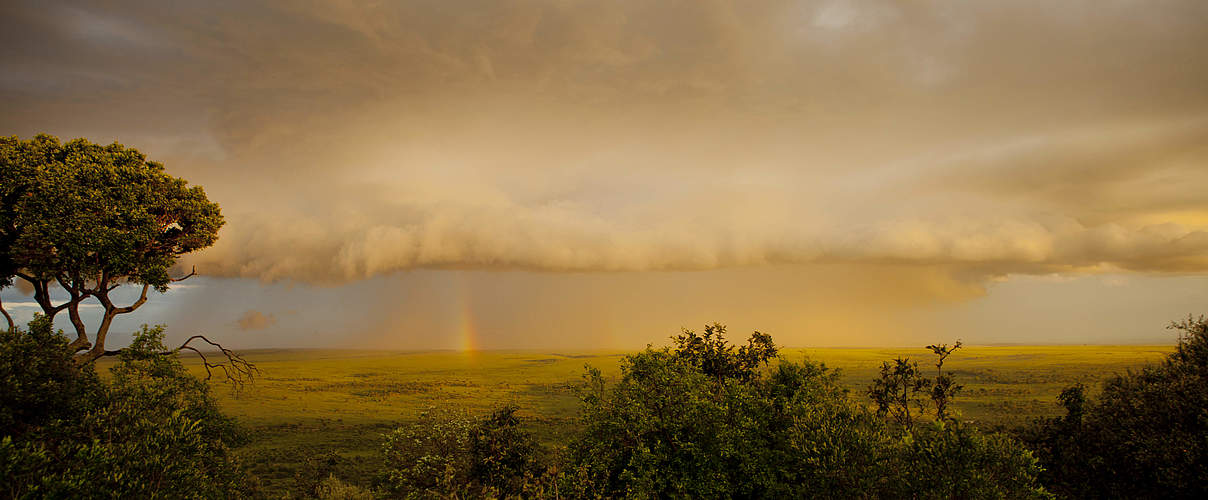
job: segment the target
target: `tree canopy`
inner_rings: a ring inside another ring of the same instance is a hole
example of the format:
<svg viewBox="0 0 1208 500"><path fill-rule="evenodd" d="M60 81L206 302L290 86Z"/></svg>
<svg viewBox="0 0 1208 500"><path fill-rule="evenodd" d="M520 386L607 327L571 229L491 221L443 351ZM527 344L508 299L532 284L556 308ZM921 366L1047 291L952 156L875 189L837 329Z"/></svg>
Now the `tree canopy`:
<svg viewBox="0 0 1208 500"><path fill-rule="evenodd" d="M12 137L0 137L0 288L12 285L17 277L29 283L44 314L52 319L60 312L67 311L77 336L68 346L84 362L105 355L105 337L115 316L134 311L146 301L149 289L165 292L175 279L169 274L180 256L213 245L224 222L218 205L210 201L202 188L165 173L163 164L149 160L140 151L115 143L103 146L79 138L65 143L50 135L39 135L27 141ZM94 297L104 309L100 323L90 333L79 313L80 303ZM139 298L129 305L115 305L109 293L124 283L143 286ZM69 298L56 305L49 294L52 286L62 286ZM13 320L5 313L11 329Z"/></svg>

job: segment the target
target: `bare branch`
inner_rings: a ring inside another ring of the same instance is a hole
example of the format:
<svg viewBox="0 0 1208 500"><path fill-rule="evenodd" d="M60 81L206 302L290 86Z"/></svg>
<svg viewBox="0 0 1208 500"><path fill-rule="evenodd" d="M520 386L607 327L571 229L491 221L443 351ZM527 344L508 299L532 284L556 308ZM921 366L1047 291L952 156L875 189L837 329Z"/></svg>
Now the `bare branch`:
<svg viewBox="0 0 1208 500"><path fill-rule="evenodd" d="M129 306L123 307L107 307L113 315L124 314L132 312L145 303L147 299L147 295L150 285L148 284L144 284L139 299Z"/></svg>
<svg viewBox="0 0 1208 500"><path fill-rule="evenodd" d="M259 372L256 366L238 354L209 339L202 335L194 335L183 342L181 346L170 352L178 352L182 350L189 350L195 352L201 359L207 374L206 380L210 379L213 374L212 369L221 369L227 381L231 383L238 392L245 384L252 383ZM195 340L200 340L218 349L225 358L225 362L211 362L202 351L189 344Z"/></svg>
<svg viewBox="0 0 1208 500"><path fill-rule="evenodd" d="M179 278L172 279L169 281L174 282L178 282L183 281L191 277L196 275L196 270L194 265L191 270L191 272L186 275Z"/></svg>

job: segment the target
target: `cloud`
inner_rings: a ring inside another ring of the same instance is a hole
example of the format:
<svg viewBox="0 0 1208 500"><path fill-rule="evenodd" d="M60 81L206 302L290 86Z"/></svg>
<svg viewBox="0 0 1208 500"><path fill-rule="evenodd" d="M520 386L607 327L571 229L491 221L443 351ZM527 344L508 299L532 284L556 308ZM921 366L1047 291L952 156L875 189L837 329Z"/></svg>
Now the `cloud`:
<svg viewBox="0 0 1208 500"><path fill-rule="evenodd" d="M1164 273L1208 272L1208 101L1208 66L1192 64L1208 46L1208 4L1194 0L1147 4L1088 1L1053 3L762 2L462 2L455 10L437 2L266 2L127 4L9 3L3 11L0 99L8 109L0 125L26 135L42 130L140 146L175 173L205 187L229 219L217 245L186 260L207 275L312 283L342 283L416 269L471 269L577 272L692 270L816 263L917 266L975 281L1007 274L1129 270Z"/></svg>
<svg viewBox="0 0 1208 500"><path fill-rule="evenodd" d="M256 310L248 310L239 317L236 323L240 329L246 331L263 330L273 326L277 323L277 319L273 313L265 314Z"/></svg>
<svg viewBox="0 0 1208 500"><path fill-rule="evenodd" d="M41 306L36 302L28 301L12 302L6 301L2 304L5 309L25 309L36 310L37 312L41 312ZM81 309L100 309L102 305L93 303L82 303L77 306Z"/></svg>

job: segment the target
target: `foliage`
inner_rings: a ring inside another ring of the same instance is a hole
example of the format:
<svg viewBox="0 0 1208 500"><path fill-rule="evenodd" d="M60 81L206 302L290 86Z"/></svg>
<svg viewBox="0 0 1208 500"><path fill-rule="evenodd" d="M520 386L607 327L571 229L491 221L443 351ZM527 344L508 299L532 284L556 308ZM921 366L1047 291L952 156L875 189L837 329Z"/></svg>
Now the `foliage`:
<svg viewBox="0 0 1208 500"><path fill-rule="evenodd" d="M136 310L145 301L148 288L164 292L172 280L168 274L179 256L214 244L223 221L218 205L209 201L201 188L165 173L162 163L147 160L141 152L115 143L103 147L80 138L63 144L55 136L39 135L25 142L16 137L0 137L0 288L9 284L17 276L33 285L35 299L50 318L65 309L69 312L76 335L72 351L92 349L84 358L93 359L105 354L104 341L113 317ZM92 342L78 311L79 303L96 297L104 311ZM109 291L123 282L143 285L143 293L133 305L119 306L110 301ZM71 296L67 303L52 305L48 286L59 285Z"/></svg>
<svg viewBox="0 0 1208 500"><path fill-rule="evenodd" d="M1039 486L1039 476L1042 470L1035 456L1020 442L1004 434L978 432L976 428L957 422L934 421L917 425L898 442L890 476L895 479L889 494L877 495L904 498L1052 498L1051 494Z"/></svg>
<svg viewBox="0 0 1208 500"><path fill-rule="evenodd" d="M883 362L879 378L874 380L867 392L869 396L877 406L877 414L882 417L890 416L901 426L907 429L912 429L915 419L911 406L916 406L921 415L925 410L924 401L919 395L926 393L930 381L921 375L917 362L912 362L907 358L896 358L893 363Z"/></svg>
<svg viewBox="0 0 1208 500"><path fill-rule="evenodd" d="M1066 495L1105 498L1202 498L1208 495L1208 319L1190 317L1169 326L1181 333L1176 350L1160 363L1107 379L1097 400L1088 400L1082 387L1070 387L1058 398L1068 412L1064 417L1042 420L1022 432L1024 439L1036 450L1048 472L1044 478L1053 490Z"/></svg>
<svg viewBox="0 0 1208 500"><path fill-rule="evenodd" d="M708 336L680 335L674 348L652 349L624 358L620 379L610 385L597 370L589 369L583 394L582 435L569 446L572 494L589 497L921 497L1047 497L1036 483L1037 461L1016 442L1006 436L981 434L974 428L939 421L906 433L853 402L838 384L838 375L821 364L780 361L772 368L763 367L775 351L770 338L757 333L747 345L763 345L760 363L749 362L749 351L729 348L714 327ZM897 386L910 388L918 380L917 369Z"/></svg>
<svg viewBox="0 0 1208 500"><path fill-rule="evenodd" d="M91 409L89 404L104 390L92 367L78 367L67 354L67 343L64 337L54 332L49 318L37 314L27 330L15 329L0 331L0 428L0 435L19 437L42 428L55 425L57 421L72 421L81 418Z"/></svg>
<svg viewBox="0 0 1208 500"><path fill-rule="evenodd" d="M317 486L315 492L315 497L319 500L373 500L375 497L372 491L353 485L347 484L341 481L333 475L330 475Z"/></svg>
<svg viewBox="0 0 1208 500"><path fill-rule="evenodd" d="M21 392L11 398L37 398L46 396L27 392L47 387L68 388L66 399L37 407L28 426L4 437L0 445L0 469L6 478L5 498L71 497L76 498L212 498L254 495L254 489L227 447L242 440L233 421L221 415L205 384L187 374L174 354L162 354L163 327L143 328L112 370L112 381L102 384L88 367L64 369L73 363L70 350L50 332L50 323L43 318L31 324L30 332L9 333L0 347L0 357L6 360L38 348L36 365L60 368L5 373L16 382L5 383Z"/></svg>
<svg viewBox="0 0 1208 500"><path fill-rule="evenodd" d="M705 326L702 335L687 329L673 339L677 347L673 353L677 358L705 374L719 379L734 378L749 380L757 374L757 369L776 357L777 350L770 336L759 332L754 332L746 345L736 349L724 337L726 329L724 325L714 323Z"/></svg>
<svg viewBox="0 0 1208 500"><path fill-rule="evenodd" d="M953 399L964 387L956 383L954 377L950 374L944 373L943 368L944 362L958 349L962 347L962 343L958 341L950 347L946 344L938 344L926 346L937 356L935 364L937 371L930 393L930 397L934 404L936 411L936 418L941 421L952 417L949 412L949 407Z"/></svg>
<svg viewBox="0 0 1208 500"><path fill-rule="evenodd" d="M539 476L543 471L539 458L540 449L532 435L521 429L515 406L504 406L485 417L475 418L458 412L434 411L424 413L417 423L396 429L386 435L382 451L385 467L378 481L380 488L389 496L404 498L485 498L531 496L531 489L543 487Z"/></svg>
<svg viewBox="0 0 1208 500"><path fill-rule="evenodd" d="M953 399L963 388L950 373L944 373L943 366L948 357L963 345L959 341L950 347L946 343L926 346L936 355L936 379L929 379L924 377L916 362L912 362L907 358L898 357L892 362L883 362L880 371L880 375L867 390L867 394L877 407L877 414L882 417L890 416L900 426L908 430L912 429L916 420L925 416L927 412L925 400L920 395L928 396L935 408L936 421L955 420L949 408ZM918 413L917 418L912 407L917 407Z"/></svg>

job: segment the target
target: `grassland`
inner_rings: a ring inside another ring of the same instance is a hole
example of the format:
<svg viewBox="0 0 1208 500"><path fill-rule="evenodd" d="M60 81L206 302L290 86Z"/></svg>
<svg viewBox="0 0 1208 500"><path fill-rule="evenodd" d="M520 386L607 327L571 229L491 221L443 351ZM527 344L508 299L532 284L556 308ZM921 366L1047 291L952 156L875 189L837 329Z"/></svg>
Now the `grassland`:
<svg viewBox="0 0 1208 500"><path fill-rule="evenodd" d="M454 407L481 414L504 403L518 404L533 430L548 443L562 442L573 431L578 404L573 388L588 365L601 369L605 375L616 375L623 352L556 353L533 351L509 352L397 352L329 350L263 350L246 353L262 373L253 386L237 393L217 384L215 392L224 408L253 430L251 443L238 451L270 491L284 492L293 486L294 476L320 466L353 483L369 484L381 434L432 407ZM1060 413L1054 399L1063 387L1080 382L1095 388L1099 380L1162 358L1173 346L975 346L961 349L945 365L966 387L955 403L965 419L975 421L983 428L1009 427ZM918 360L922 369L931 370L930 353L924 349L843 349L785 349L781 354L792 361L808 357L840 370L843 383L857 399L884 361L903 356ZM185 360L198 375L205 375L194 358Z"/></svg>

